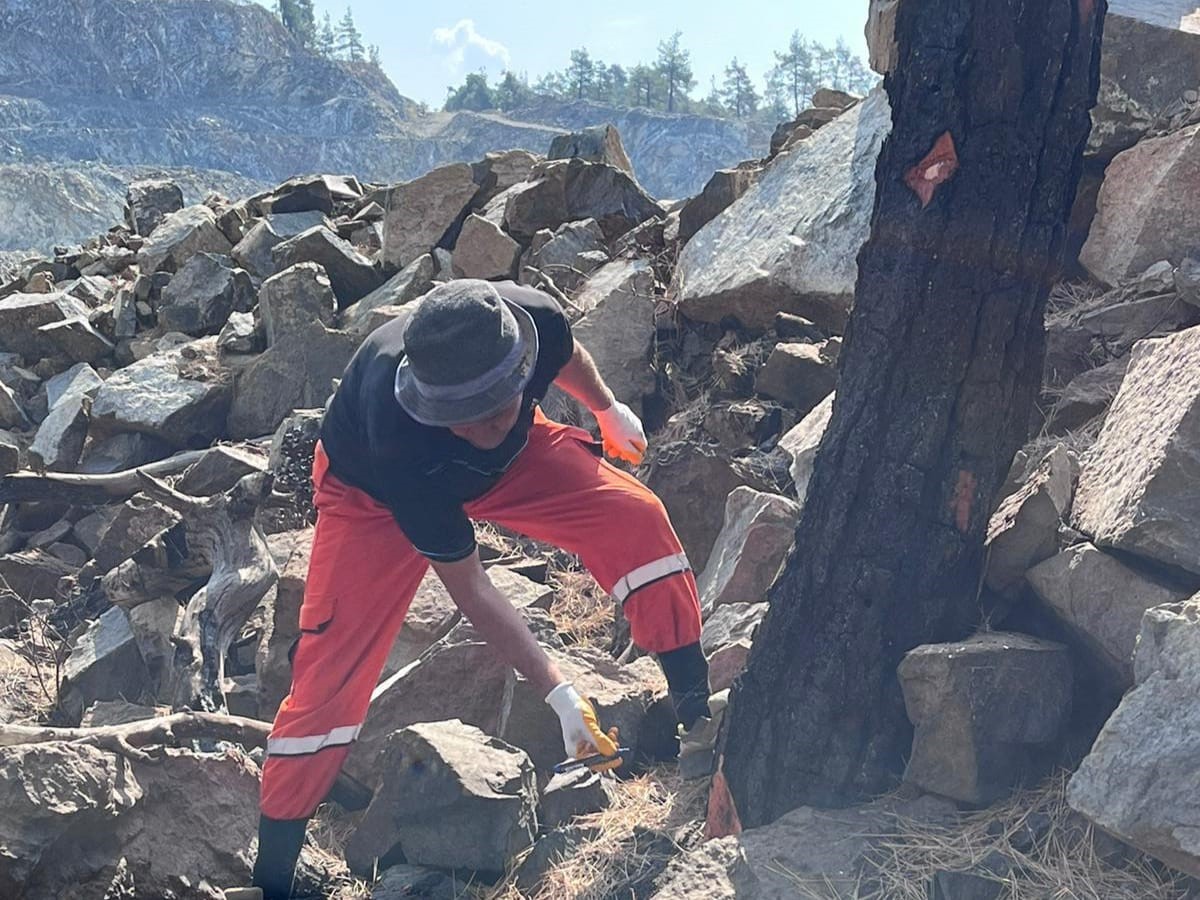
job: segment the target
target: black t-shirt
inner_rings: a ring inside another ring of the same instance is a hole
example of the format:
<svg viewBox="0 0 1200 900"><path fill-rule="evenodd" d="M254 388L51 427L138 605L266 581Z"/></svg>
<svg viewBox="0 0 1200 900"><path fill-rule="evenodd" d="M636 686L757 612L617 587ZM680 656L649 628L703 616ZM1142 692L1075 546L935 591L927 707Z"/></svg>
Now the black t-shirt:
<svg viewBox="0 0 1200 900"><path fill-rule="evenodd" d="M475 549L474 529L462 506L492 488L526 445L534 408L573 353L574 345L569 323L555 300L544 292L507 281L493 284L502 297L528 310L538 330L538 355L532 378L526 389L518 421L504 442L494 450L480 450L443 428L427 426L412 420L394 397L394 379L403 354L403 319L381 326L366 339L348 365L338 389L328 405L320 436L333 475L389 507L402 530L420 553L436 561L454 561L469 556Z"/></svg>

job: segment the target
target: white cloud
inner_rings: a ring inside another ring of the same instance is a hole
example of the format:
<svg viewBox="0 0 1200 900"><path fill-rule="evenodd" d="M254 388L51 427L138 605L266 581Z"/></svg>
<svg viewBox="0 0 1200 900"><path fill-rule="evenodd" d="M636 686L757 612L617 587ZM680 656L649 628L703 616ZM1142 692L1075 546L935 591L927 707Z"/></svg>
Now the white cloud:
<svg viewBox="0 0 1200 900"><path fill-rule="evenodd" d="M473 19L461 19L452 28L440 27L433 30L432 38L434 43L445 48L447 52L446 61L448 68L454 71L460 70L463 65L468 49L474 48L487 56L500 61L506 68L510 64L510 55L506 46L500 42L486 37L478 32Z"/></svg>

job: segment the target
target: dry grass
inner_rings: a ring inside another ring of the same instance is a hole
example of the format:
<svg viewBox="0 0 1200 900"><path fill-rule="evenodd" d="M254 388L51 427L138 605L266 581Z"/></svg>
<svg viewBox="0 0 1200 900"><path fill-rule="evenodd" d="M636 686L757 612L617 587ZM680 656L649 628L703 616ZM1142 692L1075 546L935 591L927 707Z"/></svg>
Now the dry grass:
<svg viewBox="0 0 1200 900"><path fill-rule="evenodd" d="M551 569L549 582L555 593L555 598L549 610L549 614L557 629L569 643L605 650L610 650L613 641L614 601L595 581L587 571L582 569L573 570Z"/></svg>
<svg viewBox="0 0 1200 900"><path fill-rule="evenodd" d="M344 859L344 850L346 843L362 819L364 812L346 812L335 804L327 803L319 807L309 826L309 838L305 853L306 859L323 873L328 900L369 900L371 893L370 883L355 876L349 871Z"/></svg>
<svg viewBox="0 0 1200 900"><path fill-rule="evenodd" d="M1057 283L1051 290L1046 303L1046 320L1050 321L1079 314L1100 305L1108 290L1097 282L1085 281L1066 281Z"/></svg>
<svg viewBox="0 0 1200 900"><path fill-rule="evenodd" d="M548 873L534 894L522 895L510 878L482 896L488 900L578 900L613 900L628 894L621 890L642 875L660 869L680 849L673 845L665 852L661 839L651 839L650 835L672 834L701 818L704 806L706 781L681 781L670 766L636 778L616 784L612 805L604 811L575 819L572 824L585 829L594 829L596 837L581 844Z"/></svg>
<svg viewBox="0 0 1200 900"><path fill-rule="evenodd" d="M1002 885L1000 900L1181 900L1188 895L1181 878L1142 855L1103 855L1092 827L1069 809L1065 797L1069 773L1058 774L1038 789L1019 792L995 807L967 816L950 826L898 820L895 834L882 836L876 841L861 880L864 887L853 895L858 900L927 900L929 885L936 872L973 873Z"/></svg>

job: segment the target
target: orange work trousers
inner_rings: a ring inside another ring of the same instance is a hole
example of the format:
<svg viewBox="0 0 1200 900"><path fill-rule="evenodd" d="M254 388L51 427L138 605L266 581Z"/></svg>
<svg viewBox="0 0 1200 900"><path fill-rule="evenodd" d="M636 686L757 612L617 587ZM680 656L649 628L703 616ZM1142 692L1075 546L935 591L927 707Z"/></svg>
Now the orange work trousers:
<svg viewBox="0 0 1200 900"><path fill-rule="evenodd" d="M313 474L318 515L293 662L293 683L274 720L262 779L261 810L272 819L308 818L327 795L366 717L368 702L428 564L404 535L386 506L330 475L324 450L317 445ZM550 421L537 411L526 448L494 487L465 508L471 519L490 521L577 554L602 588L621 601L635 643L648 652L662 653L698 642L702 630L696 582L660 500L640 482L598 457L588 432Z"/></svg>

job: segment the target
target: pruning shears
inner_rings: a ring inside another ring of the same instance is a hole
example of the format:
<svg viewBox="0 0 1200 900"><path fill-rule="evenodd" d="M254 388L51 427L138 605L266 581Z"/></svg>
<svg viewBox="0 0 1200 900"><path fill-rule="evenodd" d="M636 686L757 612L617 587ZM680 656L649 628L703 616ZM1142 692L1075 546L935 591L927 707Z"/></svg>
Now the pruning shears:
<svg viewBox="0 0 1200 900"><path fill-rule="evenodd" d="M631 754L631 747L619 747L613 755L598 754L564 761L557 764L553 767L554 774L563 774L584 767L589 767L614 761Z"/></svg>

